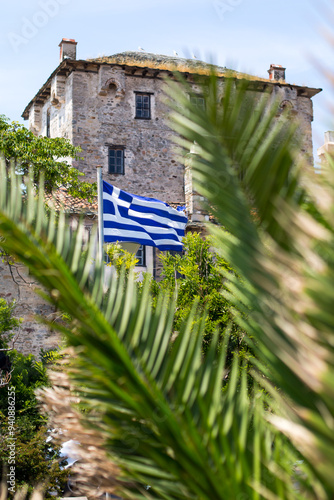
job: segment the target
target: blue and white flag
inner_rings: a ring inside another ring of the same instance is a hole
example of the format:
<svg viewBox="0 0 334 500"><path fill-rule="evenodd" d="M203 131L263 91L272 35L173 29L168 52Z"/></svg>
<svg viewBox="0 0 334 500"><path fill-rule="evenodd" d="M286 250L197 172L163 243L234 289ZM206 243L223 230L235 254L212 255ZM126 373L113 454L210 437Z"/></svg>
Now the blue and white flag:
<svg viewBox="0 0 334 500"><path fill-rule="evenodd" d="M182 251L182 238L185 233L185 226L187 222L187 217L183 211L179 211L171 207L167 203L151 198L147 198L127 193L103 181L103 220L104 242L113 242L120 241L133 242L148 246L154 246L163 251L171 250Z"/></svg>

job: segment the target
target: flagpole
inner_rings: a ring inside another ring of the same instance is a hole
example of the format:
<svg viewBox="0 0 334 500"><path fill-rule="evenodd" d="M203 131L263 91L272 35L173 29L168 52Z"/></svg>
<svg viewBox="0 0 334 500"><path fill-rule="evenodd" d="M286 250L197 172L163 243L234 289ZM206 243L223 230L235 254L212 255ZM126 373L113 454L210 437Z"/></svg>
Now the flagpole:
<svg viewBox="0 0 334 500"><path fill-rule="evenodd" d="M103 195L102 172L102 165L96 166L97 172L97 179L98 201L98 252L97 256L101 263L103 262L103 245L104 241L103 220Z"/></svg>

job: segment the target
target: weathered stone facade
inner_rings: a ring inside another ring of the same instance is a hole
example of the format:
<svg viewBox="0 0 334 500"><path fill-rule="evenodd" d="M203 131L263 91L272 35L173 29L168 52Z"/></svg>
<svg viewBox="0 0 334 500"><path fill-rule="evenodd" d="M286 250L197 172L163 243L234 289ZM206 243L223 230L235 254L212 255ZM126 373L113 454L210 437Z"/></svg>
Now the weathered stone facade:
<svg viewBox="0 0 334 500"><path fill-rule="evenodd" d="M28 273L26 268L18 263L14 263L4 258L0 263L0 274L1 278L0 297L6 299L8 303L15 300L16 304L15 311L15 317L23 319L20 327L14 331L16 340L13 348L25 354L33 354L39 356L41 349L49 350L48 349L56 348L61 343L61 339L58 333L48 328L40 322L36 321L36 316L42 316L51 321L57 318L57 313L53 307L47 303L34 291L37 287L37 284Z"/></svg>
<svg viewBox="0 0 334 500"><path fill-rule="evenodd" d="M312 89L294 86L295 85L283 85L277 84L273 86L272 97L272 101L276 100L280 103L279 108L279 112L282 112L288 109L293 117L299 122L299 132L301 140L301 152L311 165L313 165L313 151L312 132L313 110L313 104L311 98L318 93L321 89Z"/></svg>
<svg viewBox="0 0 334 500"><path fill-rule="evenodd" d="M102 165L104 179L120 188L140 195L155 197L167 202L185 204L184 180L184 165L179 163L172 140L172 132L167 124L168 109L164 101L165 77L173 78L173 71L177 70L185 76L195 95L200 92L192 77L210 73L210 66L204 62L137 52L128 52L90 60L76 60L76 41L64 39L61 43L61 61L59 65L24 111L23 117L29 120L29 127L37 134L68 138L73 144L82 148L83 159L72 163L85 174L87 180L96 181L96 165ZM224 80L227 75L240 79L248 78L256 83L257 89L272 93L272 99L280 101L282 110L287 107L298 117L303 137L302 152L312 158L312 136L311 125L313 114L311 97L317 94L319 90L287 84L285 80L285 69L277 65L271 65L268 79L262 79L217 67L222 95L224 90ZM124 148L124 173L112 174L108 172L108 151L114 147ZM150 117L145 119L136 117L136 97L138 93L148 96L150 103Z"/></svg>
<svg viewBox="0 0 334 500"><path fill-rule="evenodd" d="M184 75L195 95L201 93L195 82L194 75L207 75L210 71L210 66L204 62L137 52L126 52L108 57L86 60L76 60L76 44L74 40L63 39L60 44L61 50L60 64L25 109L22 116L29 121L29 127L35 134L68 138L74 145L82 147L81 159L72 163L86 175L86 180L96 181L96 165L102 165L104 179L122 189L144 196L154 197L173 204L186 204L189 220L189 230L198 230L209 217L202 211L201 198L193 190L191 169L179 162L172 140L173 133L167 124L168 111L164 99L165 77L173 78L174 69ZM222 96L225 76L233 76L236 80L247 79L254 81L258 91L270 91L273 99L278 99L281 104L278 112L288 107L299 120L303 138L302 152L312 159L312 138L311 123L313 119L312 99L320 90L285 83L285 68L271 64L268 79L258 78L216 67ZM0 295L9 298L20 296L16 315L24 317L23 329L16 347L25 352L37 353L40 347L50 347L58 344L59 339L33 320L33 313L49 314L53 312L31 292L31 286L21 282L15 283L5 267L0 268L3 286ZM110 173L110 150L118 150L124 162L122 173ZM145 96L150 106L146 116L138 116L137 95ZM158 266L157 255L150 247L148 255L148 265L152 270Z"/></svg>

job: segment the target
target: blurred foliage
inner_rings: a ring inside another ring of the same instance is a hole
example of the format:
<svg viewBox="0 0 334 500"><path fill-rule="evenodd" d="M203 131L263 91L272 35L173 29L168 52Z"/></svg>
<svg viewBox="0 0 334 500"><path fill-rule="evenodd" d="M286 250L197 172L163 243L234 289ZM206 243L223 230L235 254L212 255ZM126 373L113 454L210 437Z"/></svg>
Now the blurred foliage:
<svg viewBox="0 0 334 500"><path fill-rule="evenodd" d="M329 162L329 170L323 173L321 193L327 194L328 203L322 204L312 197L317 179L308 184L301 176L301 156L296 148L298 123L278 111L279 105L270 94L254 87L255 83L225 77L223 83L213 75L204 82L205 109L197 109L188 98L191 89L187 83L170 83L169 93L173 110L173 126L185 155L196 146L191 162L195 190L207 200L207 206L218 224L208 227L214 238L215 257L210 255L207 241L196 239L188 259L166 257L165 288L158 292L152 306L151 283L146 279L139 290L131 269L127 277L120 273L107 282L102 262L90 263L96 247L93 238L82 260L83 231L73 232L63 224L54 232L54 215L46 216L30 184L27 189L28 206L17 202L18 183L11 182L10 190L0 189L0 227L4 249L24 263L48 293L44 296L69 317L69 324L58 326L75 352L70 365L64 367L83 408L82 421L108 454L99 454L98 466L91 472L95 476L116 466L118 473L118 491L122 498L172 500L279 500L332 500L334 493L334 405L333 302L334 298L333 253L334 162ZM253 391L249 391L247 363L237 355L228 364L228 325L225 329L221 349L217 349L219 334L214 334L203 357L203 338L209 308L217 325L230 324L230 317L219 316L221 305L213 287L233 306L233 319L255 352L252 362ZM172 291L176 284L186 304L186 297L205 302L197 317L195 306L180 322L178 335L174 335L175 300ZM54 390L52 408L61 407L61 396ZM78 427L76 438L82 443L88 430ZM304 192L316 210L303 206ZM221 279L216 272L215 263L220 262ZM183 276L188 278L181 287Z"/></svg>
<svg viewBox="0 0 334 500"><path fill-rule="evenodd" d="M17 431L15 445L15 468L16 490L25 485L28 485L28 493L32 493L34 488L42 485L44 488L44 498L52 498L62 496L69 474L68 470L64 468L67 463L66 459L60 457L60 448L51 442L47 442L47 431L46 427L35 428L28 418L20 418L16 423ZM0 437L0 448L1 464L8 464L9 452L5 438ZM4 422L1 427L1 435L7 437L7 422ZM13 496L10 492L9 497Z"/></svg>
<svg viewBox="0 0 334 500"><path fill-rule="evenodd" d="M0 297L0 349L8 348L10 340L13 338L13 333L10 331L20 326L21 320L14 317L13 315L15 307L15 301L8 303L6 299Z"/></svg>
<svg viewBox="0 0 334 500"><path fill-rule="evenodd" d="M134 254L122 248L118 242L114 244L108 244L105 249L105 253L106 253L109 259L108 266L114 266L118 274L124 273L128 277L130 270L134 268L138 261L138 260Z"/></svg>
<svg viewBox="0 0 334 500"><path fill-rule="evenodd" d="M42 483L45 487L45 495L47 499L55 494L60 495L63 491L69 472L62 467L67 463L60 457L60 447L51 442L47 442L46 428L47 424L47 417L41 412L39 403L36 397L35 390L49 385L49 380L47 374L47 366L62 356L56 351L41 351L41 360L37 361L33 355L24 355L14 350L7 351L12 363L12 377L9 385L0 388L0 478L6 469L4 468L8 463L9 450L8 446L8 390L15 386L14 398L15 402L15 473L17 489L24 484L28 484L28 493L32 492L33 487ZM0 316L0 343L6 348L8 343L8 330L19 325L19 321L13 315L14 303L8 304L1 299Z"/></svg>
<svg viewBox="0 0 334 500"><path fill-rule="evenodd" d="M219 333L218 349L221 348L225 333L228 332L229 341L227 359L230 364L235 353L242 357L249 354L248 344L243 341L245 334L236 324L233 319L233 308L227 299L223 296L222 292L225 288L224 284L225 278L222 273L232 273L235 277L235 273L229 264L214 249L213 238L202 236L198 233L189 232L183 240L184 249L182 253L161 253L159 257L162 264L161 278L155 283L151 282L153 294L157 295L161 291L167 292L170 297L177 293L173 328L176 332L180 331L182 324L191 312L192 308L196 305L199 314L197 322L201 321L201 317L206 313L206 320L204 325L202 349L205 355L216 329Z"/></svg>

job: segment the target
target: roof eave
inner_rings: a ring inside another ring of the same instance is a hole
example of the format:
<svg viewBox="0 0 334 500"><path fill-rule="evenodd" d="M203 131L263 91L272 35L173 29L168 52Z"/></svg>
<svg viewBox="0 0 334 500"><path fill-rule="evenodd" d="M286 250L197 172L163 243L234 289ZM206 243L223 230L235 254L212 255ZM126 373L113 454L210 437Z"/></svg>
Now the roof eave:
<svg viewBox="0 0 334 500"><path fill-rule="evenodd" d="M21 116L26 120L29 118L29 112L32 105L40 98L42 94L46 92L51 85L52 79L61 71L67 69L70 73L75 66L85 64L95 64L98 66L102 65L123 66L132 67L136 65L129 62L122 62L102 60L82 60L66 59L59 64L33 98L25 108ZM297 89L298 95L310 98L312 98L323 90L319 88L311 88L287 83L283 81L274 81L255 77L241 73L238 73L238 79L249 79L250 81L272 85L288 86L288 87ZM226 70L226 74L217 75L223 78L229 76L229 70ZM199 74L189 68L186 73L195 74ZM141 69L157 69L149 66L145 67L141 66ZM235 74L236 77L236 72L231 71L231 75ZM167 69L162 68L161 71L167 71ZM202 74L201 76L206 76Z"/></svg>
<svg viewBox="0 0 334 500"><path fill-rule="evenodd" d="M67 60L63 60L56 68L49 77L48 79L38 91L31 101L28 104L25 108L21 116L23 118L26 120L29 118L29 111L31 107L35 102L42 92L46 90L49 86L51 83L52 78L57 74L60 69L65 68Z"/></svg>
<svg viewBox="0 0 334 500"><path fill-rule="evenodd" d="M28 104L25 108L21 116L25 119L25 120L29 118L29 111L31 107L46 90L51 86L51 82L54 77L61 71L67 69L70 73L72 68L79 64L88 63L84 60L64 59L55 69L48 78L47 80Z"/></svg>

